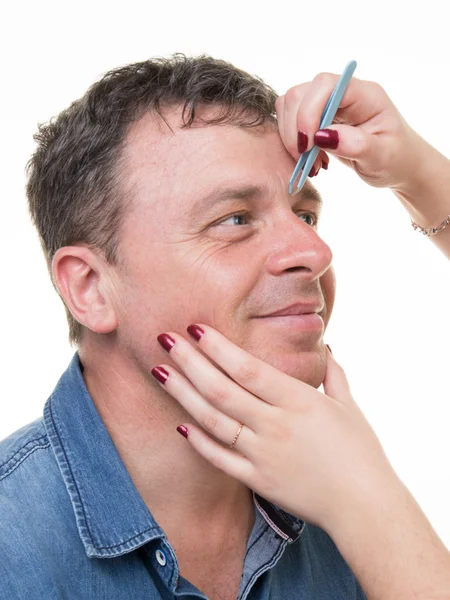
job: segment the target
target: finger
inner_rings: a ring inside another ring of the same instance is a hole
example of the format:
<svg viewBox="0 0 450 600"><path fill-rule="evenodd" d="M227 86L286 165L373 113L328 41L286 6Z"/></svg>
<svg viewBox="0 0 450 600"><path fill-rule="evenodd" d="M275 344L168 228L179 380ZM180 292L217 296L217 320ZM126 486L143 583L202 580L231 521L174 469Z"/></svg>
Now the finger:
<svg viewBox="0 0 450 600"><path fill-rule="evenodd" d="M348 125L339 125L333 124L325 129L317 131L314 137L314 143L321 148L326 148L327 152L343 158L370 162L372 155L379 157L382 150L381 146L382 142L376 136L362 129ZM329 132L337 132L335 134Z"/></svg>
<svg viewBox="0 0 450 600"><path fill-rule="evenodd" d="M392 101L382 86L376 82L361 80L357 78L353 77L350 82L336 115L334 121L336 123L357 126L364 124L373 117L380 114L387 109L394 107Z"/></svg>
<svg viewBox="0 0 450 600"><path fill-rule="evenodd" d="M208 359L209 355L204 356L190 343L180 335L171 332L170 335L175 342L169 350L170 357L207 402L224 414L239 422L247 424L251 429L255 429L257 422L269 416L265 411L268 407L261 400L254 397L234 381L215 367ZM230 352L235 352L234 347ZM218 362L218 367L223 367Z"/></svg>
<svg viewBox="0 0 450 600"><path fill-rule="evenodd" d="M323 383L323 386L325 394L336 400L340 401L344 403L354 402L346 375L343 369L334 358L328 348L326 348L326 355L327 359L326 366L326 371Z"/></svg>
<svg viewBox="0 0 450 600"><path fill-rule="evenodd" d="M319 129L321 118L326 104L340 76L329 73L321 73L314 78L303 91L301 98L296 108L295 121L292 126L295 131L303 132L308 138L308 144L306 150L310 150L314 145L313 138L314 133Z"/></svg>
<svg viewBox="0 0 450 600"><path fill-rule="evenodd" d="M322 149L319 153L317 158L309 175L309 177L313 177L318 175L321 169L328 170L329 158L323 150Z"/></svg>
<svg viewBox="0 0 450 600"><path fill-rule="evenodd" d="M308 175L311 178L316 176L320 173L319 172L323 165L323 162L321 158L319 152L319 154L314 163Z"/></svg>
<svg viewBox="0 0 450 600"><path fill-rule="evenodd" d="M353 77L350 82L341 101L335 118L336 122L354 125L360 125L392 104L384 89L378 83L366 81ZM302 95L297 108L296 130L305 132L309 138L308 150L313 146L312 136L320 128L320 120L326 104L338 81L339 75L328 73L320 73L312 81Z"/></svg>
<svg viewBox="0 0 450 600"><path fill-rule="evenodd" d="M291 407L294 400L297 407L301 407L302 403L309 406L311 399L311 394L318 394L317 390L277 369L271 365L259 359L237 346L216 330L204 324L195 325L204 331L198 341L200 349L226 372L234 381L265 402L260 405L266 408L265 413L261 413L258 403L258 416L254 420L255 426L251 427L255 432L261 420L271 419L273 415L269 405ZM246 419L239 419L246 424Z"/></svg>
<svg viewBox="0 0 450 600"><path fill-rule="evenodd" d="M279 132L281 138L285 146L288 142L286 140L285 124L284 114L285 114L285 96L279 96L275 103ZM328 167L329 158L327 157L326 153L321 150L315 162L308 175L309 177L313 177L317 175L325 163L325 169L329 168ZM297 152L298 154L298 147Z"/></svg>
<svg viewBox="0 0 450 600"><path fill-rule="evenodd" d="M225 449L199 429L192 425L188 424L183 426L187 429L187 441L196 451L214 466L232 477L244 483L252 490L254 486L255 470L251 461L246 457L241 455L235 451L230 449Z"/></svg>
<svg viewBox="0 0 450 600"><path fill-rule="evenodd" d="M328 170L328 166L330 161L330 159L326 152L322 150L320 150L319 155L321 157L322 163L322 167L324 170Z"/></svg>
<svg viewBox="0 0 450 600"><path fill-rule="evenodd" d="M295 159L299 158L300 154L306 151L306 148L299 146L302 138L299 139L299 132L306 133L302 130L297 130L297 114L306 90L310 83L304 83L289 89L284 96L283 111L283 134L282 138L286 148ZM310 143L314 132L311 129L310 134L311 139L308 142L308 146L313 147Z"/></svg>
<svg viewBox="0 0 450 600"><path fill-rule="evenodd" d="M172 396L196 421L199 425L209 433L227 445L231 444L239 428L241 423L223 413L207 402L189 381L185 377L170 366L165 364L162 364L151 370L153 374L162 388ZM239 441L243 448L246 448L248 453L251 454L251 444L255 434L247 424L241 431L239 435ZM161 367L165 378L164 382L154 373L157 369L161 374Z"/></svg>

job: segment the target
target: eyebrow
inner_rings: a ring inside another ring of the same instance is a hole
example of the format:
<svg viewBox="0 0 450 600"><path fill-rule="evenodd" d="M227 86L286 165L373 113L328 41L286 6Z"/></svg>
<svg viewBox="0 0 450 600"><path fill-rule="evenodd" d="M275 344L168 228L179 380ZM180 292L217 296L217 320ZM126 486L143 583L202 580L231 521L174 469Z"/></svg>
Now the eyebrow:
<svg viewBox="0 0 450 600"><path fill-rule="evenodd" d="M265 187L251 185L246 186L223 188L217 188L196 202L193 206L190 212L195 213L208 205L213 205L216 207L232 200L244 200L248 201L253 200L263 196L267 191ZM317 203L320 209L324 203L319 192L312 186L305 185L299 193L300 200L307 201L311 201ZM286 190L287 193L287 185Z"/></svg>

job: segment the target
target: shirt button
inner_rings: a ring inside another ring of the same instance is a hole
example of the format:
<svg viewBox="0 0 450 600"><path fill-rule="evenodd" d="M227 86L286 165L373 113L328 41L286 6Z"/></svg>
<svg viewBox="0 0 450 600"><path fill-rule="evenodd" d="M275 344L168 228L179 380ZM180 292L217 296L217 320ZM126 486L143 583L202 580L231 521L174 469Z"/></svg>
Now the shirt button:
<svg viewBox="0 0 450 600"><path fill-rule="evenodd" d="M167 562L165 554L159 549L157 549L155 555L156 555L156 559L159 564L164 567L165 566Z"/></svg>

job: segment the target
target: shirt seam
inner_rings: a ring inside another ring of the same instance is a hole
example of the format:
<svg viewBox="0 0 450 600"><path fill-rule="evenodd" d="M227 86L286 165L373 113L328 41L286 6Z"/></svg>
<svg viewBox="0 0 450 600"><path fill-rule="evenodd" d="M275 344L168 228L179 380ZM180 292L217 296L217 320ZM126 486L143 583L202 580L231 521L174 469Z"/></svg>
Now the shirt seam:
<svg viewBox="0 0 450 600"><path fill-rule="evenodd" d="M278 562L278 560L283 551L287 541L282 541L279 546L278 550L272 558L261 566L253 575L249 580L238 600L244 600L246 599L251 588L260 575L261 575Z"/></svg>
<svg viewBox="0 0 450 600"><path fill-rule="evenodd" d="M262 529L262 530L257 537L251 544L248 548L246 554L247 555L250 551L256 544L265 534L266 532L271 530L270 529L269 524L265 523Z"/></svg>
<svg viewBox="0 0 450 600"><path fill-rule="evenodd" d="M46 435L30 440L14 453L10 458L0 465L0 473L4 467L5 469L8 464L12 462L12 464L8 471L0 475L0 481L7 477L9 475L24 462L24 460L30 456L33 452L39 449L47 449L50 445L47 435ZM38 442L47 438L47 442L43 444L38 444ZM16 460L14 460L17 455L23 453L25 450L25 454L20 455ZM25 449L32 443L32 447L26 450Z"/></svg>

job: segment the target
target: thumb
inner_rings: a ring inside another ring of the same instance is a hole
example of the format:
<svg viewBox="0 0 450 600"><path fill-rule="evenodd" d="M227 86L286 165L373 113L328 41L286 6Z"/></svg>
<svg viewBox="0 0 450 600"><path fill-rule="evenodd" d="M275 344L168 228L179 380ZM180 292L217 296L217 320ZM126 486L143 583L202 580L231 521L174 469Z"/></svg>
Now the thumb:
<svg viewBox="0 0 450 600"><path fill-rule="evenodd" d="M339 157L360 162L366 162L371 163L375 162L372 156L374 153L378 154L380 150L375 136L364 131L359 127L341 124L342 125L333 124L326 128L317 132L314 137L314 144L330 153ZM329 136L321 135L321 131L333 131L337 132L338 136L334 135L334 144L331 142ZM336 148L329 146L337 145Z"/></svg>
<svg viewBox="0 0 450 600"><path fill-rule="evenodd" d="M343 369L334 358L327 344L326 356L327 360L325 377L323 383L324 391L327 396L344 403L354 403L353 397L352 397L349 384L345 373Z"/></svg>
<svg viewBox="0 0 450 600"><path fill-rule="evenodd" d="M394 136L380 135L365 132L361 127L342 124L338 125L334 124L327 128L316 132L314 139L314 144L328 153L335 155L341 162L355 171L362 180L373 187L390 187L392 179L392 174L398 169L397 158L400 153L396 149L398 145Z"/></svg>

